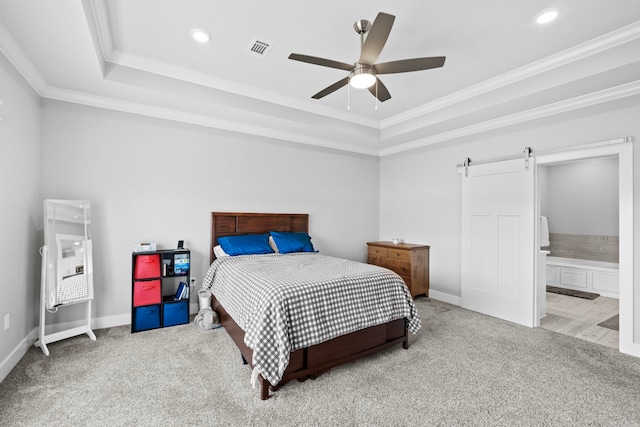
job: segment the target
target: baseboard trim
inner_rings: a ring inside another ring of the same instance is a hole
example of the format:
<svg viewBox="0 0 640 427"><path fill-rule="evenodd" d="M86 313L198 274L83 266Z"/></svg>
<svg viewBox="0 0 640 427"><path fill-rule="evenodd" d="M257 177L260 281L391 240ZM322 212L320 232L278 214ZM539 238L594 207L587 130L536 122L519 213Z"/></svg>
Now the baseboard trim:
<svg viewBox="0 0 640 427"><path fill-rule="evenodd" d="M117 315L97 318L92 319L92 329L101 329L120 326L129 325L131 324L131 314L129 313Z"/></svg>
<svg viewBox="0 0 640 427"><path fill-rule="evenodd" d="M34 328L19 344L0 364L0 383L4 380L27 352L33 344L37 338L37 328Z"/></svg>
<svg viewBox="0 0 640 427"><path fill-rule="evenodd" d="M448 303L453 305L460 306L460 297L446 293L431 289L429 291L429 297L433 299Z"/></svg>
<svg viewBox="0 0 640 427"><path fill-rule="evenodd" d="M199 311L199 302L194 303L192 302L189 307L190 307L190 315L193 314L197 314Z"/></svg>
<svg viewBox="0 0 640 427"><path fill-rule="evenodd" d="M131 315L127 313L123 314L103 317L93 318L92 317L90 326L92 330L103 329L113 327L128 325L131 323ZM47 335L81 326L85 324L85 320L75 320L67 322L46 325L46 333ZM36 329L36 339L37 337L37 328Z"/></svg>
<svg viewBox="0 0 640 427"><path fill-rule="evenodd" d="M39 327L37 326L30 331L30 332L16 347L0 364L0 381L1 383L19 362L33 345L38 338L39 332ZM91 319L91 329L102 329L111 327L127 325L130 324L131 318L130 314L123 314L119 315L96 318ZM45 333L49 334L73 328L82 325L82 321L75 321L73 322L66 322L59 324L55 324L47 325Z"/></svg>
<svg viewBox="0 0 640 427"><path fill-rule="evenodd" d="M619 351L622 353L637 357L640 357L640 344L636 343L625 343L621 341L620 340L619 347Z"/></svg>

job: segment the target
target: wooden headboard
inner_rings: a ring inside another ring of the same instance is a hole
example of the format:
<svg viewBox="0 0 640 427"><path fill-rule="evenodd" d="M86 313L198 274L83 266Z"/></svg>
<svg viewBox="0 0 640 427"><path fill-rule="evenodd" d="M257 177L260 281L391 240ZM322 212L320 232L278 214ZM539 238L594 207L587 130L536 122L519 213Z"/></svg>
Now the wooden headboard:
<svg viewBox="0 0 640 427"><path fill-rule="evenodd" d="M210 256L210 263L215 260L213 249L217 244L218 237L233 235L253 234L266 233L270 231L289 232L308 232L308 214L286 214L264 213L243 213L211 212L211 233Z"/></svg>

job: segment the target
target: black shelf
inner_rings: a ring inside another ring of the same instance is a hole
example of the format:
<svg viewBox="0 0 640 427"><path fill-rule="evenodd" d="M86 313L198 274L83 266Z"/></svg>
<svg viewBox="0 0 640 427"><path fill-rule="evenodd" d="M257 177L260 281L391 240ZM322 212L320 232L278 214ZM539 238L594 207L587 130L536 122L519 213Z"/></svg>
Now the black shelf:
<svg viewBox="0 0 640 427"><path fill-rule="evenodd" d="M131 333L183 324L189 323L190 251L186 249L171 250L167 249L155 251L136 252L132 253L132 274ZM181 282L186 284L187 296L176 301L175 296Z"/></svg>

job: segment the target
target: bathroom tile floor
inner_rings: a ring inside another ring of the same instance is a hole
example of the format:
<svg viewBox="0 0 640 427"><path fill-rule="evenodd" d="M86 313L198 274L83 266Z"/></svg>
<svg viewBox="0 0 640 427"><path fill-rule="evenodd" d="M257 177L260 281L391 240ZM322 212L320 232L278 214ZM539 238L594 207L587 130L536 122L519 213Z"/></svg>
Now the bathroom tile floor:
<svg viewBox="0 0 640 427"><path fill-rule="evenodd" d="M547 314L540 322L542 328L618 349L619 333L620 332L599 326L597 324L619 313L619 305L618 300L601 296L593 300L579 298L557 294L547 293L546 310Z"/></svg>

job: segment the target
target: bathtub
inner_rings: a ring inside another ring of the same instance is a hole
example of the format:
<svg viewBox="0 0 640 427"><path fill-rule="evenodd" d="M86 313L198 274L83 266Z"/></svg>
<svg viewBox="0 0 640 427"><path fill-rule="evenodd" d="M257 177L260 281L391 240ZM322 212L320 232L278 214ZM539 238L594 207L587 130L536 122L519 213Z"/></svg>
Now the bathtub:
<svg viewBox="0 0 640 427"><path fill-rule="evenodd" d="M547 285L596 293L606 297L619 298L619 264L610 262L596 261L546 256L546 281Z"/></svg>

